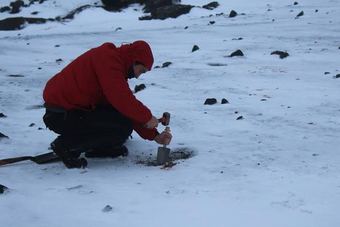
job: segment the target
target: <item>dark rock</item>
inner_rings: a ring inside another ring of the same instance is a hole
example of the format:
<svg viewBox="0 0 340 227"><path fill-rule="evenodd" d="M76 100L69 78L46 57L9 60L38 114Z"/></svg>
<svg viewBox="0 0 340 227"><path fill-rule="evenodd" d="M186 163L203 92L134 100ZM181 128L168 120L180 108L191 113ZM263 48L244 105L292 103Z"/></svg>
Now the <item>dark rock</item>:
<svg viewBox="0 0 340 227"><path fill-rule="evenodd" d="M1 113L0 114L0 118L6 118L7 116L5 114Z"/></svg>
<svg viewBox="0 0 340 227"><path fill-rule="evenodd" d="M162 64L162 68L165 68L171 65L173 63L171 62L166 62Z"/></svg>
<svg viewBox="0 0 340 227"><path fill-rule="evenodd" d="M35 123L32 123L28 126L31 127L35 126Z"/></svg>
<svg viewBox="0 0 340 227"><path fill-rule="evenodd" d="M73 10L65 16L61 18L63 20L69 20L73 19L76 14L78 14L84 10L89 8L92 6L90 5L85 5L81 6L77 8L74 10ZM60 16L59 19L60 20Z"/></svg>
<svg viewBox="0 0 340 227"><path fill-rule="evenodd" d="M7 18L3 20L0 20L0 30L19 30L23 28L25 24L42 24L47 22L48 21L54 21L54 19L36 18L18 17L13 17L11 18Z"/></svg>
<svg viewBox="0 0 340 227"><path fill-rule="evenodd" d="M172 5L160 7L155 10L151 12L151 15L152 19L159 19L163 20L169 18L176 18L181 15L189 13L194 6L190 5L183 5L180 4L176 5Z"/></svg>
<svg viewBox="0 0 340 227"><path fill-rule="evenodd" d="M4 6L6 7L1 7L0 9L0 13L6 12L11 10L12 9L8 6Z"/></svg>
<svg viewBox="0 0 340 227"><path fill-rule="evenodd" d="M337 74L334 78L338 79L339 77L340 79L340 74Z"/></svg>
<svg viewBox="0 0 340 227"><path fill-rule="evenodd" d="M294 2L294 5L298 5L298 2Z"/></svg>
<svg viewBox="0 0 340 227"><path fill-rule="evenodd" d="M15 1L10 3L11 8L12 7L10 12L11 14L15 14L20 12L20 8L25 5L23 1L21 0L17 0Z"/></svg>
<svg viewBox="0 0 340 227"><path fill-rule="evenodd" d="M128 7L130 4L139 3L141 4L145 2L146 1L138 0L101 0L104 6L103 8L108 11L119 11L124 8Z"/></svg>
<svg viewBox="0 0 340 227"><path fill-rule="evenodd" d="M245 118L243 116L239 116L239 118L238 116L236 120L241 120Z"/></svg>
<svg viewBox="0 0 340 227"><path fill-rule="evenodd" d="M39 67L36 69L40 70L43 68Z"/></svg>
<svg viewBox="0 0 340 227"><path fill-rule="evenodd" d="M237 50L235 51L229 55L229 57L242 56L244 56L243 52L241 50Z"/></svg>
<svg viewBox="0 0 340 227"><path fill-rule="evenodd" d="M146 87L146 85L144 84L139 84L141 85L136 85L134 89L135 94L136 93L140 91L145 89Z"/></svg>
<svg viewBox="0 0 340 227"><path fill-rule="evenodd" d="M149 13L154 11L158 8L165 6L173 5L173 1L171 0L146 0L145 3L145 8L144 6L143 10L145 13Z"/></svg>
<svg viewBox="0 0 340 227"><path fill-rule="evenodd" d="M281 59L288 57L290 55L286 52L282 51L274 51L270 54L273 55L279 55Z"/></svg>
<svg viewBox="0 0 340 227"><path fill-rule="evenodd" d="M221 104L228 104L230 102L226 99L224 97L221 101Z"/></svg>
<svg viewBox="0 0 340 227"><path fill-rule="evenodd" d="M9 138L9 137L0 132L0 139L3 138Z"/></svg>
<svg viewBox="0 0 340 227"><path fill-rule="evenodd" d="M10 74L12 75L8 75L8 77L12 77L17 78L24 77L24 75L16 74Z"/></svg>
<svg viewBox="0 0 340 227"><path fill-rule="evenodd" d="M330 72L324 72L324 75L326 75L330 74Z"/></svg>
<svg viewBox="0 0 340 227"><path fill-rule="evenodd" d="M316 9L315 12L316 13L320 10Z"/></svg>
<svg viewBox="0 0 340 227"><path fill-rule="evenodd" d="M101 210L104 212L109 212L113 210L112 206L108 205L107 205Z"/></svg>
<svg viewBox="0 0 340 227"><path fill-rule="evenodd" d="M0 194L2 194L9 189L5 186L0 184Z"/></svg>
<svg viewBox="0 0 340 227"><path fill-rule="evenodd" d="M241 37L237 38L233 38L232 40L239 40L237 41L242 40L244 39Z"/></svg>
<svg viewBox="0 0 340 227"><path fill-rule="evenodd" d="M185 30L189 28L190 27L186 26L184 28ZM340 50L340 47L339 48Z"/></svg>
<svg viewBox="0 0 340 227"><path fill-rule="evenodd" d="M58 59L56 59L56 63L60 63L64 61L60 58Z"/></svg>
<svg viewBox="0 0 340 227"><path fill-rule="evenodd" d="M302 11L295 17L298 18L304 15L304 11Z"/></svg>
<svg viewBox="0 0 340 227"><path fill-rule="evenodd" d="M207 10L212 10L218 7L219 5L219 3L215 1L213 2L211 2L207 4L202 6L202 8L209 9Z"/></svg>
<svg viewBox="0 0 340 227"><path fill-rule="evenodd" d="M209 21L209 25L210 23L211 25L216 23L214 22L216 21Z"/></svg>
<svg viewBox="0 0 340 227"><path fill-rule="evenodd" d="M207 65L216 67L217 66L227 66L227 64L219 63L207 63Z"/></svg>
<svg viewBox="0 0 340 227"><path fill-rule="evenodd" d="M214 98L207 98L204 103L204 105L212 105L217 103L217 100Z"/></svg>
<svg viewBox="0 0 340 227"><path fill-rule="evenodd" d="M60 45L58 44L53 47L60 47Z"/></svg>
<svg viewBox="0 0 340 227"><path fill-rule="evenodd" d="M232 10L231 11L229 14L229 17L232 18L237 16L238 14L236 11Z"/></svg>
<svg viewBox="0 0 340 227"><path fill-rule="evenodd" d="M200 49L197 45L194 45L192 49L192 52L194 52Z"/></svg>
<svg viewBox="0 0 340 227"><path fill-rule="evenodd" d="M30 14L32 15L36 15L40 12L37 11L35 11Z"/></svg>

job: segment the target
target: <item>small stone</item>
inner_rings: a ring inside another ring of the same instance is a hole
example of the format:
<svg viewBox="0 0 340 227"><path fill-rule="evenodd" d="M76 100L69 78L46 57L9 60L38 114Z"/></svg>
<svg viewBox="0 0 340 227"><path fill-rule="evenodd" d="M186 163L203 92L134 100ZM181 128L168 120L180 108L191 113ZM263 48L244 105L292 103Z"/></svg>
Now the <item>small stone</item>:
<svg viewBox="0 0 340 227"><path fill-rule="evenodd" d="M238 111L235 111L234 114L238 114Z"/></svg>
<svg viewBox="0 0 340 227"><path fill-rule="evenodd" d="M243 116L239 116L236 120L241 120L245 118Z"/></svg>
<svg viewBox="0 0 340 227"><path fill-rule="evenodd" d="M215 21L209 21L210 26L211 25L215 24Z"/></svg>
<svg viewBox="0 0 340 227"><path fill-rule="evenodd" d="M294 2L294 5L298 5L298 2Z"/></svg>
<svg viewBox="0 0 340 227"><path fill-rule="evenodd" d="M330 72L324 72L324 75L326 75L330 74Z"/></svg>
<svg viewBox="0 0 340 227"><path fill-rule="evenodd" d="M9 189L5 186L0 184L0 194L2 194Z"/></svg>
<svg viewBox="0 0 340 227"><path fill-rule="evenodd" d="M190 27L186 26L184 28L185 30L189 28Z"/></svg>
<svg viewBox="0 0 340 227"><path fill-rule="evenodd" d="M192 49L192 52L194 52L200 49L197 45L194 45Z"/></svg>
<svg viewBox="0 0 340 227"><path fill-rule="evenodd" d="M123 29L120 27L116 28L115 31L118 31Z"/></svg>
<svg viewBox="0 0 340 227"><path fill-rule="evenodd" d="M221 101L221 104L228 104L230 102L226 99L224 97Z"/></svg>
<svg viewBox="0 0 340 227"><path fill-rule="evenodd" d="M1 113L0 114L0 118L6 118L7 116L5 114Z"/></svg>
<svg viewBox="0 0 340 227"><path fill-rule="evenodd" d="M337 74L334 78L338 79L339 77L340 79L340 74Z"/></svg>
<svg viewBox="0 0 340 227"><path fill-rule="evenodd" d="M237 16L238 14L236 11L232 10L231 11L229 14L229 17L232 18Z"/></svg>
<svg viewBox="0 0 340 227"><path fill-rule="evenodd" d="M162 68L165 68L171 65L173 63L171 62L165 62L162 64Z"/></svg>
<svg viewBox="0 0 340 227"><path fill-rule="evenodd" d="M146 85L144 84L139 84L141 85L136 85L134 89L135 94L136 93L140 91L145 89L146 87Z"/></svg>
<svg viewBox="0 0 340 227"><path fill-rule="evenodd" d="M31 127L35 126L35 123L32 123L28 126Z"/></svg>
<svg viewBox="0 0 340 227"><path fill-rule="evenodd" d="M59 46L61 45L57 44L53 47L61 47Z"/></svg>
<svg viewBox="0 0 340 227"><path fill-rule="evenodd" d="M319 154L315 153L313 153L312 156L317 157L315 156L319 156Z"/></svg>
<svg viewBox="0 0 340 227"><path fill-rule="evenodd" d="M56 59L57 64L58 63L61 63L63 61L60 57L59 59Z"/></svg>
<svg viewBox="0 0 340 227"><path fill-rule="evenodd" d="M40 12L37 11L35 11L30 14L32 15L36 15Z"/></svg>
<svg viewBox="0 0 340 227"><path fill-rule="evenodd" d="M38 70L41 70L43 68L39 67L38 66Z"/></svg>
<svg viewBox="0 0 340 227"><path fill-rule="evenodd" d="M295 17L298 18L304 15L304 11L302 11Z"/></svg>
<svg viewBox="0 0 340 227"><path fill-rule="evenodd" d="M207 4L202 6L202 8L209 9L207 10L212 10L218 7L219 5L219 3L215 1L213 2L211 2Z"/></svg>
<svg viewBox="0 0 340 227"><path fill-rule="evenodd" d="M273 55L279 55L280 56L280 60L281 59L288 57L290 55L286 52L282 51L274 51L270 54Z"/></svg>
<svg viewBox="0 0 340 227"><path fill-rule="evenodd" d="M316 9L315 12L316 13L320 10Z"/></svg>
<svg viewBox="0 0 340 227"><path fill-rule="evenodd" d="M3 138L9 138L9 137L0 132L0 139Z"/></svg>
<svg viewBox="0 0 340 227"><path fill-rule="evenodd" d="M8 75L8 77L12 77L17 78L24 77L24 75L16 74L10 74L12 75Z"/></svg>
<svg viewBox="0 0 340 227"><path fill-rule="evenodd" d="M107 212L111 212L113 209L113 207L109 205L107 205L101 210L106 213Z"/></svg>
<svg viewBox="0 0 340 227"><path fill-rule="evenodd" d="M241 50L237 50L235 51L229 55L229 57L242 56L244 56L243 52Z"/></svg>
<svg viewBox="0 0 340 227"><path fill-rule="evenodd" d="M204 103L204 105L212 105L217 103L217 100L214 98L207 98Z"/></svg>

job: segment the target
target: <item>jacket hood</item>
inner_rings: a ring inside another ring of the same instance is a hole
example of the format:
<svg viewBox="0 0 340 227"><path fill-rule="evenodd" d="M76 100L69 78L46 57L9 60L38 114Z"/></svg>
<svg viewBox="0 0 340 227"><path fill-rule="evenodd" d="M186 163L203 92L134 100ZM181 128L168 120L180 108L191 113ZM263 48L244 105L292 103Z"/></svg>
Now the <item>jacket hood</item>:
<svg viewBox="0 0 340 227"><path fill-rule="evenodd" d="M127 71L133 64L137 62L142 63L149 71L153 68L152 67L154 60L151 48L147 42L140 40L134 42L130 44L125 44L121 46L118 48L125 63L125 67Z"/></svg>

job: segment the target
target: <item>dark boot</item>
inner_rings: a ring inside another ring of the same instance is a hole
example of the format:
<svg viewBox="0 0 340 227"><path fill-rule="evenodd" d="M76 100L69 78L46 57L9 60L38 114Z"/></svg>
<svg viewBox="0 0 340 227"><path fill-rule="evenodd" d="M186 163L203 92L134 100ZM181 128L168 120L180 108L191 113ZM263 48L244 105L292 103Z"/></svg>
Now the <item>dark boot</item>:
<svg viewBox="0 0 340 227"><path fill-rule="evenodd" d="M54 152L59 157L60 157L67 168L84 168L87 166L87 162L86 159L82 158L79 158L80 154L80 151L76 150L71 150L66 147L61 136L59 136L51 143L51 147Z"/></svg>
<svg viewBox="0 0 340 227"><path fill-rule="evenodd" d="M108 158L106 157L115 158L121 156L127 156L128 154L128 149L125 147L127 146L121 145L123 146L119 146L111 148L107 148L103 149L103 148L92 149L86 152L85 153L85 157L90 158Z"/></svg>

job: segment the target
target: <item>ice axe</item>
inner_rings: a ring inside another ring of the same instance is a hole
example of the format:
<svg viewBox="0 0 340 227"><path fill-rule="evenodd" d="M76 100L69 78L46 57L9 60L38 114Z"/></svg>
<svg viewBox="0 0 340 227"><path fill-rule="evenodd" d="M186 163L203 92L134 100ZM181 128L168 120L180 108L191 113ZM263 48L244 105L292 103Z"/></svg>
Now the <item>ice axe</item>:
<svg viewBox="0 0 340 227"><path fill-rule="evenodd" d="M167 148L165 144L161 147L158 147L157 158L157 163L158 165L162 165L169 161L170 148ZM164 131L166 132L170 132L170 127L168 126L170 122L170 113L166 112L164 112L162 118L158 120L162 123L162 125L166 126Z"/></svg>

